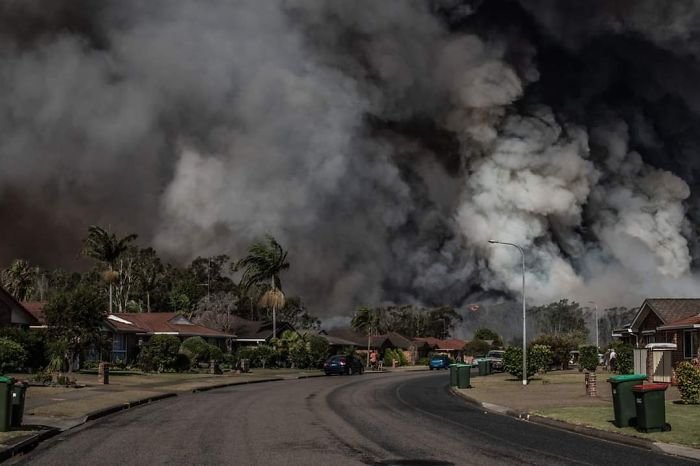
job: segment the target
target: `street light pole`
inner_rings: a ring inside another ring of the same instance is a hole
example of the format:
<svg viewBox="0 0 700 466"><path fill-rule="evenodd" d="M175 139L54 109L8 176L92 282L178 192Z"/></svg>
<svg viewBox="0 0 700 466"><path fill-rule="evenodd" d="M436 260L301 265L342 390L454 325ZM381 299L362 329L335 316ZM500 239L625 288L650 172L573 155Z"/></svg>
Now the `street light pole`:
<svg viewBox="0 0 700 466"><path fill-rule="evenodd" d="M599 326L598 309L597 305L594 301L590 301L587 303L592 304L594 304L595 314L595 319L596 323L595 327L596 331L596 347L599 348Z"/></svg>
<svg viewBox="0 0 700 466"><path fill-rule="evenodd" d="M526 337L527 333L526 328L526 311L525 288L525 254L523 248L515 244L493 240L487 241L492 244L500 244L512 246L516 248L520 251L522 259L522 318L523 322L522 333L523 333L522 340L523 368L523 377L522 381L523 385L527 385L527 346Z"/></svg>

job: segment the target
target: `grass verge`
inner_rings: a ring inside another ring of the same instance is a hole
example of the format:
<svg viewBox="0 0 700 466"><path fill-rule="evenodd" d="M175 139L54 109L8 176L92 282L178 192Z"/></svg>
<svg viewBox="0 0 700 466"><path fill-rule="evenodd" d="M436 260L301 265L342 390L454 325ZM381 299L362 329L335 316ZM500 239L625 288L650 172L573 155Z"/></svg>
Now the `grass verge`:
<svg viewBox="0 0 700 466"><path fill-rule="evenodd" d="M668 432L642 433L631 427L619 428L612 423L614 417L612 405L603 407L592 406L578 407L548 408L537 410L536 414L570 423L623 434L662 442L679 444L696 448L700 448L700 405L683 405L666 402L666 421L672 425L672 431Z"/></svg>

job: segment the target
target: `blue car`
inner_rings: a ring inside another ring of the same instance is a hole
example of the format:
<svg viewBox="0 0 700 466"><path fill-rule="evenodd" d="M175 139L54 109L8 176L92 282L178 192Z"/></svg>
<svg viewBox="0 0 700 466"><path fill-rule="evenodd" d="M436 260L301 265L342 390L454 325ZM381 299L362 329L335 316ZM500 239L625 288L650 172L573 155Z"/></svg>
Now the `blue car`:
<svg viewBox="0 0 700 466"><path fill-rule="evenodd" d="M448 369L451 362L448 356L442 355L437 356L433 356L430 360L428 365L430 370L437 369Z"/></svg>

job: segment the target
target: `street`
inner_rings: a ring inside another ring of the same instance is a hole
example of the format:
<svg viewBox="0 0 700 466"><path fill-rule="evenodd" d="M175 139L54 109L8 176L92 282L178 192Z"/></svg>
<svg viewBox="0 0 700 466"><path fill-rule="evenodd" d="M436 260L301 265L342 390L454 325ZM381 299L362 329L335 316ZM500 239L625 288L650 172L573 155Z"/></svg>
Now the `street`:
<svg viewBox="0 0 700 466"><path fill-rule="evenodd" d="M410 372L392 374L317 378L238 386L165 400L101 419L48 441L26 457L15 460L16 464L48 465L67 464L134 464L343 465L592 464L694 464L681 459L566 432L496 414L486 413L448 392L447 372Z"/></svg>

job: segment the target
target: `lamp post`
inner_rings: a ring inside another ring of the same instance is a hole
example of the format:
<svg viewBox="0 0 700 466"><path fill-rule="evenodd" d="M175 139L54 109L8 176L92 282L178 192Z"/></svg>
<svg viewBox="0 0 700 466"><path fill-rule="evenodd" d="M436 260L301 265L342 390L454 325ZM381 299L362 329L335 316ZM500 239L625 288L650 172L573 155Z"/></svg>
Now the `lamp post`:
<svg viewBox="0 0 700 466"><path fill-rule="evenodd" d="M512 246L516 248L520 251L522 259L522 317L523 323L522 332L523 334L522 339L523 367L523 377L522 381L523 385L527 385L527 363L526 322L526 312L525 289L525 254L523 248L515 244L511 243L493 240L487 241L492 244L500 244Z"/></svg>
<svg viewBox="0 0 700 466"><path fill-rule="evenodd" d="M596 342L596 346L599 350L599 325L598 310L597 305L594 301L590 301L587 303L592 304L594 304L595 314L595 318Z"/></svg>

